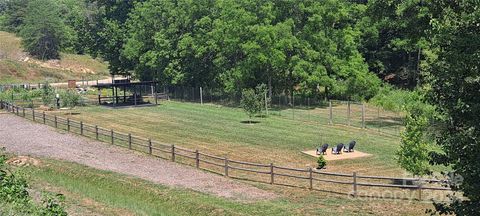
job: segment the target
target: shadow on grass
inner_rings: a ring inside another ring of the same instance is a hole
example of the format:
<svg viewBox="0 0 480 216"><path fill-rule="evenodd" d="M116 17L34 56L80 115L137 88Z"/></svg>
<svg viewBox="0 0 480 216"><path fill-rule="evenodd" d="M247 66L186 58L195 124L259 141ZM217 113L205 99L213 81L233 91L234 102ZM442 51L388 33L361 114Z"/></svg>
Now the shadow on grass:
<svg viewBox="0 0 480 216"><path fill-rule="evenodd" d="M241 121L240 123L253 125L256 124L260 123L260 121L250 120L246 120L248 121Z"/></svg>
<svg viewBox="0 0 480 216"><path fill-rule="evenodd" d="M392 121L378 120L372 120L366 121L366 125L372 127L379 128L390 127L399 126L403 126L403 123L400 121L396 121L392 119L387 119Z"/></svg>
<svg viewBox="0 0 480 216"><path fill-rule="evenodd" d="M79 115L82 113L78 112L70 112L72 113L68 112L63 115L68 115L66 116L71 115L69 116Z"/></svg>

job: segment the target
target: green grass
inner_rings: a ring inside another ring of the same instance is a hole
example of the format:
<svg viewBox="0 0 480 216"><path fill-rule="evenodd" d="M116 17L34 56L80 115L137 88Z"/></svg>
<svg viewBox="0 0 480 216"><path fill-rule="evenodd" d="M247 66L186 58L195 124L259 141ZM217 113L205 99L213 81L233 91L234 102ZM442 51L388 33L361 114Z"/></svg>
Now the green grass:
<svg viewBox="0 0 480 216"><path fill-rule="evenodd" d="M271 163L301 168L315 163L315 158L305 155L301 151L314 149L323 143L335 144L341 142L345 143L353 139L357 140L356 150L374 155L371 157L359 159L329 162L328 167L337 172L358 172L362 174L389 175L400 174L401 170L395 162L394 153L399 146L400 136L386 136L374 130L366 130L350 127L335 125L330 125L316 121L301 121L274 115L267 118L255 118L260 122L254 125L241 123L249 119L245 113L240 109L207 104L203 106L199 104L174 102L163 102L158 107L115 109L93 106L77 108L78 114L71 117L92 124L96 124L108 128L112 128L121 132L130 133L162 142L229 157L234 160L239 160L263 163ZM303 113L299 112L297 114L300 118Z"/></svg>
<svg viewBox="0 0 480 216"><path fill-rule="evenodd" d="M366 202L359 200L348 200L343 197L329 196L319 192L310 192L303 196L295 195L287 196L268 201L252 202L246 203L217 197L185 189L173 188L157 185L138 179L110 172L102 171L72 163L46 159L42 159L42 166L25 168L31 177L30 181L35 189L65 194L66 198L66 206L70 213L83 214L126 215L329 215L341 213L343 215L360 215L393 213L406 215L420 212L421 209L430 207L430 205L415 203L392 203L392 201L377 200ZM403 206L394 210L389 210L389 206Z"/></svg>

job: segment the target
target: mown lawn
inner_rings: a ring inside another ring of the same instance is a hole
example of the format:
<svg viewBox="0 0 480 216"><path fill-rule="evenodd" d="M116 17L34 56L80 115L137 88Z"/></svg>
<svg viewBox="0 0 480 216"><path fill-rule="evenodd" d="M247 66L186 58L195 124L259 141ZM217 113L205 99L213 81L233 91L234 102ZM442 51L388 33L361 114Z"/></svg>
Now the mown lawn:
<svg viewBox="0 0 480 216"><path fill-rule="evenodd" d="M387 214L404 215L421 214L425 208L431 208L431 205L414 202L412 203L402 201L382 200L356 200L335 196L329 196L321 192L309 192L304 194L299 190L296 195L282 196L274 200L255 202L243 202L226 199L179 188L172 188L154 184L135 178L110 172L96 170L88 167L72 163L47 159L41 159L41 165L37 167L30 166L25 168L29 176L29 180L35 190L44 190L56 193L63 193L66 197L66 206L69 212L74 215L200 215L330 215L334 214L351 215L382 215Z"/></svg>
<svg viewBox="0 0 480 216"><path fill-rule="evenodd" d="M204 105L169 101L164 101L158 106L154 107L115 109L96 106L81 107L77 109L78 115L70 116L71 118L108 128L112 128L120 132L129 133L161 142L199 150L203 152L229 157L231 159L262 163L268 163L272 162L279 165L302 168L315 165L315 158L301 153L301 151L314 149L324 143L336 144L340 142L346 143L353 139L357 141L356 149L374 155L370 157L351 160L329 162L327 171L351 173L355 171L361 174L390 175L402 175L403 173L396 163L394 153L399 146L400 136L385 135L374 129L362 129L338 125L328 125L326 121L308 121L308 117L312 118L319 117L323 114L315 114L316 109L308 113L297 111L295 119L277 115L272 115L266 118L255 118L256 124L241 123L249 119L241 109L209 104Z"/></svg>

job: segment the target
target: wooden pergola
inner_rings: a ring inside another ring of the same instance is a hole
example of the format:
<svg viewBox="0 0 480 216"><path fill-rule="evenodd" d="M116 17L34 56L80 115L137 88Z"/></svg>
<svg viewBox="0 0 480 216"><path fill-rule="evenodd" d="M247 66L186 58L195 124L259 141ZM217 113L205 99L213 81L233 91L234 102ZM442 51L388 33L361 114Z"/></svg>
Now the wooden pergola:
<svg viewBox="0 0 480 216"><path fill-rule="evenodd" d="M157 93L157 86L156 88L158 82L152 81L134 82L130 82L130 80L115 80L115 83L100 84L91 86L98 89L98 101L99 105L112 105L113 107L118 106L125 106L132 105L136 106L138 105L147 104L147 102L144 102L143 99L141 88L147 86L151 89L155 104L158 104ZM111 89L112 93L111 96L102 96L100 92L104 89ZM126 94L131 91L130 95ZM119 95L119 91L122 93Z"/></svg>

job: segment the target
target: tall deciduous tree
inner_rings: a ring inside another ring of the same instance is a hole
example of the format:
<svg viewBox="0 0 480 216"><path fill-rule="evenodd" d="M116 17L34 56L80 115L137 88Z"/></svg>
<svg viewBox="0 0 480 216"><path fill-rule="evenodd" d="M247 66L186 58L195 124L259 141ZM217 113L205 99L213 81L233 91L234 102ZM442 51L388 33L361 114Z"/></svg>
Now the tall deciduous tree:
<svg viewBox="0 0 480 216"><path fill-rule="evenodd" d="M437 111L446 117L438 119L445 126L438 129L439 135L436 140L446 154L441 157L435 157L434 162L451 166L455 173L463 177L463 181L453 185L453 189L462 192L464 199L453 199L451 204L437 205L437 209L442 213L454 213L458 215L477 215L480 211L480 168L479 164L480 158L480 75L480 5L478 0L451 1L443 0L433 1L433 10L440 15L432 20L433 26L433 43L438 55L430 73L430 83L431 87L430 102L436 105Z"/></svg>
<svg viewBox="0 0 480 216"><path fill-rule="evenodd" d="M61 45L64 38L65 26L61 19L57 4L52 0L32 0L28 5L24 23L20 32L20 34L23 38L22 43L26 51L37 58L44 59L58 59L60 56Z"/></svg>

